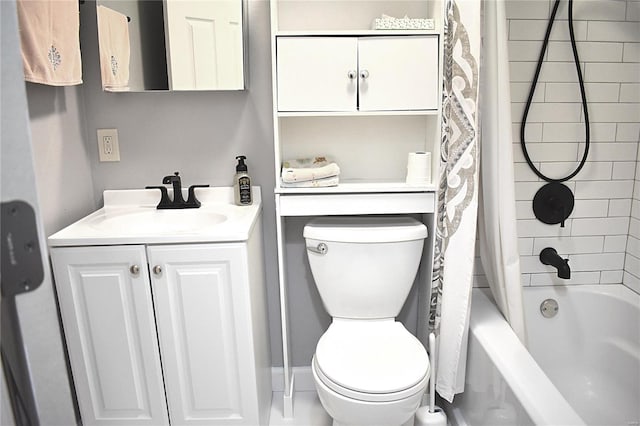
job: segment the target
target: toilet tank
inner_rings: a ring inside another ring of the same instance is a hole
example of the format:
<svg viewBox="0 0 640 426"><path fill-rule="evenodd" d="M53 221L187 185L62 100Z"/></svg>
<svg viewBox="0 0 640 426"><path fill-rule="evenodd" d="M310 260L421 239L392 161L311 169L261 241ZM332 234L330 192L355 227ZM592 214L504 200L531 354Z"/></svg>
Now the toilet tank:
<svg viewBox="0 0 640 426"><path fill-rule="evenodd" d="M326 310L333 317L362 319L393 318L397 316L402 308L414 281L422 255L424 240L427 236L427 229L424 224L408 216L351 216L347 217L326 217L313 220L303 228L307 254L313 277Z"/></svg>

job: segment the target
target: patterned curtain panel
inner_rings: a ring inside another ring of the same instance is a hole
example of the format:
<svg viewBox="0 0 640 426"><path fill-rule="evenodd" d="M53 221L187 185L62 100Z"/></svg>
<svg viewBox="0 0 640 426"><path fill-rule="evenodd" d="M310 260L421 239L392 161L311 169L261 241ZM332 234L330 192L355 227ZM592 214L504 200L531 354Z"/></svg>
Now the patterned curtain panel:
<svg viewBox="0 0 640 426"><path fill-rule="evenodd" d="M478 197L478 97L481 31L480 24L480 12L481 2L477 0L447 0L445 5L444 74L441 155L433 275L428 323L430 332L434 332L438 338L438 368L436 374L436 389L443 398L452 401L454 395L463 390L466 355L466 344L473 273Z"/></svg>

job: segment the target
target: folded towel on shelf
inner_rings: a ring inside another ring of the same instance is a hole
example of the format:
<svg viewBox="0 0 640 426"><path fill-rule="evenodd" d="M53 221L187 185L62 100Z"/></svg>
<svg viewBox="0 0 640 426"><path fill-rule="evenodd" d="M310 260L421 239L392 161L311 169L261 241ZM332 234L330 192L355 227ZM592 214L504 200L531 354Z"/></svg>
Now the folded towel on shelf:
<svg viewBox="0 0 640 426"><path fill-rule="evenodd" d="M398 18L384 14L382 14L380 18L375 18L372 24L372 29L377 30L391 29L402 30L433 30L435 27L433 19L415 18L409 18L406 14L403 18Z"/></svg>
<svg viewBox="0 0 640 426"><path fill-rule="evenodd" d="M283 182L289 183L311 181L340 175L339 165L324 156L315 156L317 157L289 160L284 160L281 175Z"/></svg>
<svg viewBox="0 0 640 426"><path fill-rule="evenodd" d="M23 66L26 81L55 86L77 85L82 83L82 72L79 36L79 12L77 0L18 0L17 7Z"/></svg>
<svg viewBox="0 0 640 426"><path fill-rule="evenodd" d="M100 5L97 7L98 23L98 31L100 58L102 84L103 90L115 92L120 91L129 91L130 42L127 16L104 6Z"/></svg>
<svg viewBox="0 0 640 426"><path fill-rule="evenodd" d="M305 181L297 182L282 182L281 186L284 188L311 188L328 187L337 186L339 183L339 176L332 176L330 177L324 178Z"/></svg>

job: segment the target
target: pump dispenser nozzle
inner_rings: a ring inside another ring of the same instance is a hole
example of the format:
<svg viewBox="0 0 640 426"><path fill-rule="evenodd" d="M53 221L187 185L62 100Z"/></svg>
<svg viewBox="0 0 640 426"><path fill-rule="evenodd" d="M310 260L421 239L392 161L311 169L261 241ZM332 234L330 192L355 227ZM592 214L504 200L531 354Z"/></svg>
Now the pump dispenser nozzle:
<svg viewBox="0 0 640 426"><path fill-rule="evenodd" d="M246 163L245 165L246 156L241 155L235 157L238 162L236 169L237 172L247 172L248 170Z"/></svg>

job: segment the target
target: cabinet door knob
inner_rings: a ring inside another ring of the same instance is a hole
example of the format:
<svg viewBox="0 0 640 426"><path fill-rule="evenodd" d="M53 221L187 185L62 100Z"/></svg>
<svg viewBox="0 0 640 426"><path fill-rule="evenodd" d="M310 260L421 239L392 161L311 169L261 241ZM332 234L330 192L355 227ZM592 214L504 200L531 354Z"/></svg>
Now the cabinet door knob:
<svg viewBox="0 0 640 426"><path fill-rule="evenodd" d="M155 265L153 268L153 273L156 275L161 275L162 271L162 269L160 265Z"/></svg>
<svg viewBox="0 0 640 426"><path fill-rule="evenodd" d="M369 71L365 69L360 71L360 78L365 79L367 79L369 76Z"/></svg>
<svg viewBox="0 0 640 426"><path fill-rule="evenodd" d="M357 74L355 70L349 70L347 74L347 75L350 80L354 80L356 78Z"/></svg>
<svg viewBox="0 0 640 426"><path fill-rule="evenodd" d="M140 271L140 267L139 266L134 264L135 265L130 266L130 273L133 275L138 275Z"/></svg>

